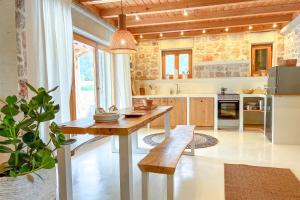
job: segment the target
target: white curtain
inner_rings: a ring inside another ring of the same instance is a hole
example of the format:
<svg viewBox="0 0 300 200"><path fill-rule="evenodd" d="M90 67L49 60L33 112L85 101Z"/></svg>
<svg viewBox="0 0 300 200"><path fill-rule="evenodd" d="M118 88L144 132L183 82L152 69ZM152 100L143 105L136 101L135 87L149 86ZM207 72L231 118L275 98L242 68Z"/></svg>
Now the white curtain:
<svg viewBox="0 0 300 200"><path fill-rule="evenodd" d="M100 50L98 50L99 58L99 67L100 91L99 97L100 99L100 107L105 108L103 109L108 110L109 107L113 105L113 91L114 93L113 86L113 77L112 60L112 56L110 53Z"/></svg>
<svg viewBox="0 0 300 200"><path fill-rule="evenodd" d="M59 123L68 121L70 117L69 101L70 97L72 74L73 50L73 36L72 27L71 8L72 0L31 0L26 2L26 26L27 48L28 70L28 81L35 86L42 87L49 89L59 86L59 89L52 94L56 103L60 105L60 111L57 115L55 120Z"/></svg>
<svg viewBox="0 0 300 200"><path fill-rule="evenodd" d="M130 60L129 55L123 54L116 54L114 58L115 60L115 78L116 98L116 104L119 109L131 107L132 105L131 81L130 68Z"/></svg>

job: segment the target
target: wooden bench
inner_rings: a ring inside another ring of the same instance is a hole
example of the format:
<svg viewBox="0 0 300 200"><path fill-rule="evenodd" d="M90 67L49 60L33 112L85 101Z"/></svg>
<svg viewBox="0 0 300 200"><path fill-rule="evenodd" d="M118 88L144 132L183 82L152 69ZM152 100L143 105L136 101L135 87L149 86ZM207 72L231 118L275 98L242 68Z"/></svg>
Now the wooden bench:
<svg viewBox="0 0 300 200"><path fill-rule="evenodd" d="M173 200L174 186L174 180L173 176L175 172L178 162L181 156L184 152L188 145L191 143L192 147L191 148L191 155L194 155L194 150L195 146L194 141L194 132L195 126L187 125L179 125L169 134L171 135L161 143L152 149L149 153L144 159L140 161L138 165L142 173L142 200L148 200L148 195L149 197L148 191L149 173L158 173L167 175L167 200Z"/></svg>

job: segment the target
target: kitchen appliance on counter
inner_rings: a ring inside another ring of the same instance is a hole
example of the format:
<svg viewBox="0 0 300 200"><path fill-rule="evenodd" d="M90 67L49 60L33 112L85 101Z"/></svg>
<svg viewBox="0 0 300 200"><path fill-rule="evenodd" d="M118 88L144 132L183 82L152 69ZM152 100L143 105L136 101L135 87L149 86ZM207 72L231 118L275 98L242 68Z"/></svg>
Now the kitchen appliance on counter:
<svg viewBox="0 0 300 200"><path fill-rule="evenodd" d="M230 129L238 128L239 126L240 114L239 116L240 108L240 95L238 94L218 94L218 128L221 129L231 128Z"/></svg>
<svg viewBox="0 0 300 200"><path fill-rule="evenodd" d="M271 95L296 95L296 94L300 95L300 67L285 67L279 66L281 67L274 67L269 70L268 82L267 91L266 111L265 128L265 134L267 138L271 141L273 141L273 126L274 128L273 122L274 108L275 110L273 103L273 96Z"/></svg>

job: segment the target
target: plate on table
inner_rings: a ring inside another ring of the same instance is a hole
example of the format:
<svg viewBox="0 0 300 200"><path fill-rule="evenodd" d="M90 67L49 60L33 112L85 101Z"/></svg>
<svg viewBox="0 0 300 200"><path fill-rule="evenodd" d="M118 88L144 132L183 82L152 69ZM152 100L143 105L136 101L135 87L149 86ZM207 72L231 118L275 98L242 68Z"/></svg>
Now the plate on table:
<svg viewBox="0 0 300 200"><path fill-rule="evenodd" d="M132 118L144 116L146 113L145 112L137 111L131 111L133 112L124 113L125 118Z"/></svg>

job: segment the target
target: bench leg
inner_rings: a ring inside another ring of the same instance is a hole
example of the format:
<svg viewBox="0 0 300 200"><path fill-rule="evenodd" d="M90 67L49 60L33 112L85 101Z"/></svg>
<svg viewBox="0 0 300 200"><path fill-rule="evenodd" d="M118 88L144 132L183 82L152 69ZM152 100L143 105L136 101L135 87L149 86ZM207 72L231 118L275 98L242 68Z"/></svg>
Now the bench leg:
<svg viewBox="0 0 300 200"><path fill-rule="evenodd" d="M195 154L195 141L194 136L191 144L191 155L194 156Z"/></svg>
<svg viewBox="0 0 300 200"><path fill-rule="evenodd" d="M142 200L149 200L148 186L149 182L149 173L147 172L142 172Z"/></svg>
<svg viewBox="0 0 300 200"><path fill-rule="evenodd" d="M167 175L167 200L173 200L174 198L174 176L172 175Z"/></svg>

